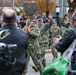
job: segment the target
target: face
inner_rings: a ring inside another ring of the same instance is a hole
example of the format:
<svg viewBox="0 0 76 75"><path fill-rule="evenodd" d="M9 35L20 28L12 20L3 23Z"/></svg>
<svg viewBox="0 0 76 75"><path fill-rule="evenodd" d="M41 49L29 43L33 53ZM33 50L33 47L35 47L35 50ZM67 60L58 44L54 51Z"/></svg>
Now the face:
<svg viewBox="0 0 76 75"><path fill-rule="evenodd" d="M64 21L64 22L68 22L69 20L69 18L65 18Z"/></svg>
<svg viewBox="0 0 76 75"><path fill-rule="evenodd" d="M43 20L38 20L38 25L42 25L43 24Z"/></svg>
<svg viewBox="0 0 76 75"><path fill-rule="evenodd" d="M72 25L75 26L76 24L76 20L75 22L72 18Z"/></svg>
<svg viewBox="0 0 76 75"><path fill-rule="evenodd" d="M32 21L36 24L38 22L36 21Z"/></svg>
<svg viewBox="0 0 76 75"><path fill-rule="evenodd" d="M35 24L32 20L30 23L30 27L33 27Z"/></svg>
<svg viewBox="0 0 76 75"><path fill-rule="evenodd" d="M53 27L57 27L57 23L53 23Z"/></svg>

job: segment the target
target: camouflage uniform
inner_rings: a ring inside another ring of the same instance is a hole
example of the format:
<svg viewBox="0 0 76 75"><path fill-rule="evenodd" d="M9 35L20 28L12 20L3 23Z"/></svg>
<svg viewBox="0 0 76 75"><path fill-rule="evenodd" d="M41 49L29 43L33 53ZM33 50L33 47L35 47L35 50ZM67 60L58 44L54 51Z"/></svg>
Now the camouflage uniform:
<svg viewBox="0 0 76 75"><path fill-rule="evenodd" d="M51 27L52 21L51 21L48 23L40 25L39 29L40 29L39 44L40 44L40 51L41 57L40 55L39 59L42 63L42 64L44 68L46 64L45 57L44 58L45 54L46 51L45 51L48 46L48 29Z"/></svg>
<svg viewBox="0 0 76 75"><path fill-rule="evenodd" d="M28 62L29 64L30 57L30 55L33 61L36 66L37 68L38 66L39 71L42 72L42 67L41 63L38 59L37 56L40 56L38 54L39 50L38 50L40 47L38 40L39 33L40 35L39 29L37 25L35 25L30 29L29 40L28 53L27 51L28 55L26 65L25 71L27 72Z"/></svg>
<svg viewBox="0 0 76 75"><path fill-rule="evenodd" d="M54 49L55 44L53 43L53 39L59 37L59 35L63 34L62 33L59 27L58 26L56 27L52 26L49 30L49 35L50 33L51 37L49 40L52 51L52 53L55 59L56 58L58 57L57 54L57 53Z"/></svg>
<svg viewBox="0 0 76 75"><path fill-rule="evenodd" d="M63 15L65 16L60 20L59 24L61 25L62 35L64 34L64 33L67 29L72 27L72 26L71 22L64 22L64 18L65 19L69 17L67 15Z"/></svg>
<svg viewBox="0 0 76 75"><path fill-rule="evenodd" d="M69 22L67 23L63 22L61 23L62 27L61 25L62 35L63 35L66 30L71 27L71 23Z"/></svg>

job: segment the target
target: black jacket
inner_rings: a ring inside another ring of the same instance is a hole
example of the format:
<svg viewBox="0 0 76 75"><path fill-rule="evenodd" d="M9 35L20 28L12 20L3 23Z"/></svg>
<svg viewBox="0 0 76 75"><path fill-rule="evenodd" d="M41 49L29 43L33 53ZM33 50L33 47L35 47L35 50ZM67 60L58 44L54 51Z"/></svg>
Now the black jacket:
<svg viewBox="0 0 76 75"><path fill-rule="evenodd" d="M62 38L59 42L60 43L57 43L55 47L59 52L63 53L71 44L75 39L76 37L76 26L71 29L66 30Z"/></svg>
<svg viewBox="0 0 76 75"><path fill-rule="evenodd" d="M2 74L0 71L0 75L21 75L21 74L24 70L25 69L26 57L27 50L28 44L28 36L26 32L24 32L16 27L17 26L12 24L10 25L5 25L0 29L2 30L6 29L10 29L10 33L6 38L2 39L0 39L0 43L1 42L8 44L17 44L17 49L14 54L14 57L16 57L17 61L16 65L8 72L6 74ZM16 71L17 71L17 72L16 73Z"/></svg>

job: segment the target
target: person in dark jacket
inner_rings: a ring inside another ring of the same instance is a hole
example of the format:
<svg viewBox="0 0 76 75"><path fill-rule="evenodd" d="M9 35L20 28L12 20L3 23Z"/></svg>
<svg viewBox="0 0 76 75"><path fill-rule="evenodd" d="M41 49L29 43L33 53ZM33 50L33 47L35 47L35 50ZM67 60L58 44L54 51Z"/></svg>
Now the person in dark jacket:
<svg viewBox="0 0 76 75"><path fill-rule="evenodd" d="M74 11L72 17L72 22L73 28L66 30L63 36L58 38L56 38L54 39L54 43L56 43L55 50L59 51L59 53L60 51L62 55L64 52L65 51L66 51L76 38L76 11ZM75 73L76 67L76 54L75 50L72 54L71 59L71 63L70 61L71 67L71 69L69 70L67 70L67 74L65 75L76 75L76 71Z"/></svg>
<svg viewBox="0 0 76 75"><path fill-rule="evenodd" d="M75 39L76 37L76 12L75 10L72 16L72 20L73 28L66 30L63 36L58 38L56 38L54 39L54 43L56 43L55 48L57 51L61 52L62 55L63 53L71 44Z"/></svg>
<svg viewBox="0 0 76 75"><path fill-rule="evenodd" d="M28 36L26 32L24 32L21 30L16 26L17 24L16 14L14 10L9 9L5 11L4 11L2 16L3 16L2 26L3 26L1 29L1 30L8 29L10 30L10 34L6 37L4 39L0 39L0 42L8 44L17 44L17 48L14 53L14 57L15 57L17 62L16 63L16 64L12 66L12 67L9 71L5 72L0 71L0 75L22 75L22 74L25 69L26 61L26 59L27 55L26 57L27 53L28 41Z"/></svg>

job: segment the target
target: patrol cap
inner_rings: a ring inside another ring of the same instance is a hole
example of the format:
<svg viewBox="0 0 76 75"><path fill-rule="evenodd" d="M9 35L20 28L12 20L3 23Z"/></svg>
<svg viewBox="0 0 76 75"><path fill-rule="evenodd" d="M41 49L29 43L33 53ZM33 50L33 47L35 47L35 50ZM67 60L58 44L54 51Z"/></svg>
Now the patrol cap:
<svg viewBox="0 0 76 75"><path fill-rule="evenodd" d="M68 17L68 13L65 13L64 15L64 19L67 19Z"/></svg>
<svg viewBox="0 0 76 75"><path fill-rule="evenodd" d="M57 24L57 22L54 18L52 21L53 24Z"/></svg>
<svg viewBox="0 0 76 75"><path fill-rule="evenodd" d="M76 11L74 11L72 17L72 19L76 21Z"/></svg>
<svg viewBox="0 0 76 75"><path fill-rule="evenodd" d="M43 16L39 16L38 15L37 20L43 20L42 17Z"/></svg>
<svg viewBox="0 0 76 75"><path fill-rule="evenodd" d="M67 19L68 17L69 16L65 16L64 19Z"/></svg>

